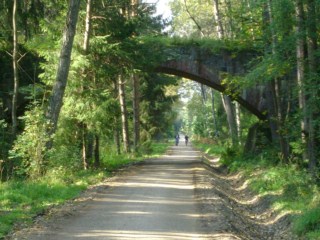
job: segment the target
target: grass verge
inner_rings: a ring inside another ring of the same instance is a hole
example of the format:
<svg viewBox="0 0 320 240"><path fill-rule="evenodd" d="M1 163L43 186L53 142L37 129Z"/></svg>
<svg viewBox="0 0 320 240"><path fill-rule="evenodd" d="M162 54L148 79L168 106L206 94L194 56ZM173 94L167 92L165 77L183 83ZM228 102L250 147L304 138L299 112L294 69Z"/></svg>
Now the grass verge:
<svg viewBox="0 0 320 240"><path fill-rule="evenodd" d="M293 229L294 233L303 238L313 240L320 239L320 189L318 184L310 176L306 170L292 163L288 164L283 164L275 153L270 148L260 154L253 156L243 156L238 149L226 148L219 146L212 146L212 144L207 144L199 142L194 143L194 145L208 154L214 156L221 156L220 162L226 166L232 172L236 172L241 171L249 181L249 186L253 191L261 196L272 196L273 202L273 207L277 210L292 213Z"/></svg>
<svg viewBox="0 0 320 240"><path fill-rule="evenodd" d="M3 239L10 230L16 225L24 225L32 222L33 217L44 212L48 208L62 203L76 197L89 186L102 181L118 169L147 158L156 157L164 153L168 147L168 143L150 143L148 147L148 154L139 154L139 156L127 155L111 156L113 155L104 156L102 160L103 170L73 171L62 167L49 170L46 176L40 179L34 180L13 180L6 182L0 184L0 239Z"/></svg>

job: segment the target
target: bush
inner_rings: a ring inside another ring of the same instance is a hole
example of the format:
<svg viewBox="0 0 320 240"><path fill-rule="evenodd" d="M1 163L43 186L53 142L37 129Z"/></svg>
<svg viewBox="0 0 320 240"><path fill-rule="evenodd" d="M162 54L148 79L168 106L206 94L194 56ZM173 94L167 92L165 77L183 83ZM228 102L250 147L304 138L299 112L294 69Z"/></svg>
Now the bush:
<svg viewBox="0 0 320 240"><path fill-rule="evenodd" d="M148 140L144 142L140 145L139 150L139 152L146 154L150 154L152 151L152 141Z"/></svg>
<svg viewBox="0 0 320 240"><path fill-rule="evenodd" d="M0 181L10 176L5 176L5 173L10 171L9 169L8 152L10 148L10 137L9 130L7 124L4 120L0 120Z"/></svg>
<svg viewBox="0 0 320 240"><path fill-rule="evenodd" d="M300 236L307 236L309 240L310 239L320 239L320 206L314 208L309 210L300 216L296 221L294 225L294 232Z"/></svg>
<svg viewBox="0 0 320 240"><path fill-rule="evenodd" d="M15 162L15 173L20 176L26 176L32 178L37 178L43 175L45 168L45 156L46 144L49 140L47 133L48 125L47 120L45 117L41 108L37 106L35 106L25 113L25 116L21 118L25 122L25 127L24 132L20 135L18 137L14 143L13 149L10 152L10 156L11 160Z"/></svg>

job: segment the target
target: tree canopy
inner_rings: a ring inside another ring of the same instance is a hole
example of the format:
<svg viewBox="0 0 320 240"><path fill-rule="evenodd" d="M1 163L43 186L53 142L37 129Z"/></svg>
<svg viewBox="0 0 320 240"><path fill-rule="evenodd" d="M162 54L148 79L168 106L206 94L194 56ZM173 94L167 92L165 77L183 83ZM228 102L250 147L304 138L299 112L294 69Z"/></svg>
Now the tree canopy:
<svg viewBox="0 0 320 240"><path fill-rule="evenodd" d="M0 6L0 177L2 181L13 179L39 179L54 169L66 168L72 171L104 168L103 159L110 153L138 154L149 150L151 142L173 138L176 133L183 131L195 140L200 139L221 144L244 155L264 154L266 147L276 158L275 163L295 166L302 171L306 170L315 181L319 178L320 137L319 94L320 85L318 63L319 51L319 18L320 2L313 0L184 0L169 1L173 16L168 21L154 15L156 5L137 0L69 1L28 0L18 1L1 0ZM202 85L173 76L154 73L155 68L160 62L180 57L174 49L181 46L185 48L196 46L208 53L228 51L233 59L242 52L253 53L243 72L236 74L230 70L220 71L218 78L225 83L226 91L222 94ZM258 103L265 106L266 121L260 121L234 101L234 89L240 96L248 94L247 89L256 86L261 96Z"/></svg>

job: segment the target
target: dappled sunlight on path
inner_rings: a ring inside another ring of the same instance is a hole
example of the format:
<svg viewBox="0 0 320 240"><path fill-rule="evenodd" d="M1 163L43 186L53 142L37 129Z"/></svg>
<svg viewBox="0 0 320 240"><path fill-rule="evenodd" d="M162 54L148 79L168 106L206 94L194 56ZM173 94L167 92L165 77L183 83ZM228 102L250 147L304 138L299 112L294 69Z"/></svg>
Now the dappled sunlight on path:
<svg viewBox="0 0 320 240"><path fill-rule="evenodd" d="M221 232L210 233L204 224L205 218L221 217L213 213L207 214L201 211L200 203L195 194L195 174L201 174L204 170L201 164L200 152L195 150L190 146L181 145L170 148L161 158L148 160L144 165L132 167L112 181L106 183L101 190L96 193L94 198L78 211L55 222L51 227L40 229L27 239L173 239L226 239L241 239L231 233Z"/></svg>
<svg viewBox="0 0 320 240"><path fill-rule="evenodd" d="M48 240L65 239L109 239L113 240L146 239L190 240L194 239L231 240L247 239L244 234L240 232L231 225L229 220L231 208L225 201L223 195L228 195L225 190L211 184L211 173L202 162L202 153L192 148L190 144L186 146L183 140L178 146L173 146L160 158L147 160L142 164L129 167L111 179L96 187L90 200L86 199L72 211L68 211L61 216L54 217L45 224L37 226L26 235L14 239L44 239ZM242 187L238 187L240 192Z"/></svg>

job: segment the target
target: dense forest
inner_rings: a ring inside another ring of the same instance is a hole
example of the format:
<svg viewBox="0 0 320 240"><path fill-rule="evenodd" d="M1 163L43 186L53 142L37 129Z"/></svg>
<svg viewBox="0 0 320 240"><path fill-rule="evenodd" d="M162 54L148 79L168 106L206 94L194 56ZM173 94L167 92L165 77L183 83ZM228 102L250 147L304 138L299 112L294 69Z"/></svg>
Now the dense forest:
<svg viewBox="0 0 320 240"><path fill-rule="evenodd" d="M77 168L100 167L100 147L104 148L108 146L118 153L136 151L140 143L147 145L151 139L167 137L176 114L169 110L176 97L165 95L165 86L176 84L176 79L156 75L141 69L146 69L152 60L148 49L144 49L139 42L138 36L161 34L161 19L151 18L152 6L147 5L140 8L136 3L109 1L96 3L72 1L68 5L63 1L52 2L18 1L14 5L9 1L4 1L2 7L1 52L1 76L1 127L2 131L1 166L2 180L17 176L36 178L45 173L59 155L68 160L66 163Z"/></svg>
<svg viewBox="0 0 320 240"><path fill-rule="evenodd" d="M316 0L189 0L170 1L172 16L168 20L155 15L156 5L137 0L66 1L30 0L0 0L0 178L3 186L12 182L48 180L52 176L67 176L77 172L97 171L106 169L109 158L137 157L152 151L154 142L166 141L179 132L187 133L196 142L223 147L221 161L231 169L236 170L240 167L256 169L256 165L273 168L279 166L279 172L265 174L266 183L260 189L274 190L275 183L283 182L285 191L294 190L294 199L301 198L306 208L292 210L305 213L297 228L297 233L302 235L309 231L310 240L320 236L319 166L320 122L320 79L318 65L320 52L318 48L319 38L320 2ZM219 76L226 89L221 93L205 85L177 77L155 73L155 68L170 55L169 50L175 46L196 46L209 52L227 51L235 56L244 52L254 53L246 65L246 72L236 75L222 72ZM261 120L243 108L236 98L252 86L259 87L263 100L265 120ZM0 232L8 231L7 227L0 228ZM286 185L289 178L294 180Z"/></svg>

